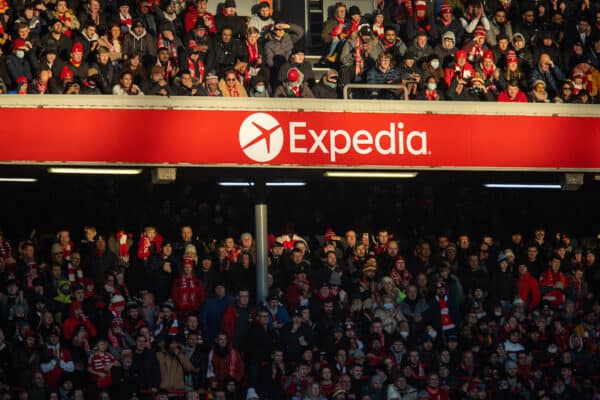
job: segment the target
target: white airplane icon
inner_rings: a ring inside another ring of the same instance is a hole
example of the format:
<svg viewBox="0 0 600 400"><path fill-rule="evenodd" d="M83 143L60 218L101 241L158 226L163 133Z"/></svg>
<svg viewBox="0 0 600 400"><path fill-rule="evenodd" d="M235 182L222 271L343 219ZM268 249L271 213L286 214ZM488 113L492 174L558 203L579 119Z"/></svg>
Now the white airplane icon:
<svg viewBox="0 0 600 400"><path fill-rule="evenodd" d="M280 124L270 129L267 129L257 124L256 122L252 121L252 125L254 125L261 133L260 135L242 147L242 151L249 147L261 141L262 140L266 140L267 152L268 154L270 151L270 137L276 130L280 128Z"/></svg>

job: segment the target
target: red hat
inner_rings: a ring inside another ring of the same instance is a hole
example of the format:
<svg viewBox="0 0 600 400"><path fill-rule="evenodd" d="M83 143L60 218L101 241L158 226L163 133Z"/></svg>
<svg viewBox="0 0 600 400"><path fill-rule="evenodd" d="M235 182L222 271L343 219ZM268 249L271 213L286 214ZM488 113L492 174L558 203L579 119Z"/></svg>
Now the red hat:
<svg viewBox="0 0 600 400"><path fill-rule="evenodd" d="M494 61L494 56L492 51L488 49L484 51L483 57L484 61L486 59L492 59L490 60Z"/></svg>
<svg viewBox="0 0 600 400"><path fill-rule="evenodd" d="M467 54L465 50L457 50L454 55L456 60L461 59L465 59L467 58Z"/></svg>
<svg viewBox="0 0 600 400"><path fill-rule="evenodd" d="M85 286L94 285L94 280L92 278L88 277L86 279L85 277L84 284Z"/></svg>
<svg viewBox="0 0 600 400"><path fill-rule="evenodd" d="M19 76L16 80L16 81L17 86L24 85L22 84L27 84L28 82L27 78L24 76Z"/></svg>
<svg viewBox="0 0 600 400"><path fill-rule="evenodd" d="M183 266L194 266L194 259L190 257L184 257L183 262Z"/></svg>
<svg viewBox="0 0 600 400"><path fill-rule="evenodd" d="M425 10L427 9L427 5L425 1L423 0L417 0L415 3L415 9L418 10Z"/></svg>
<svg viewBox="0 0 600 400"><path fill-rule="evenodd" d="M441 14L452 13L453 11L453 7L445 1L444 1L441 6L440 11Z"/></svg>
<svg viewBox="0 0 600 400"><path fill-rule="evenodd" d="M327 227L326 232L324 237L326 241L332 241L334 236L337 236L332 228L328 228Z"/></svg>
<svg viewBox="0 0 600 400"><path fill-rule="evenodd" d="M190 41L189 39L188 45L188 49L193 51L194 50L196 49L197 45L196 41L192 39Z"/></svg>
<svg viewBox="0 0 600 400"><path fill-rule="evenodd" d="M297 82L300 78L300 71L296 68L290 68L287 73L287 80L290 82Z"/></svg>
<svg viewBox="0 0 600 400"><path fill-rule="evenodd" d="M74 78L74 74L72 70L66 65L62 67L62 69L59 77L62 82L68 78L72 79Z"/></svg>
<svg viewBox="0 0 600 400"><path fill-rule="evenodd" d="M112 327L122 327L123 325L123 320L119 317L115 317L112 321L111 323Z"/></svg>
<svg viewBox="0 0 600 400"><path fill-rule="evenodd" d="M74 43L71 49L71 53L77 53L75 52L83 53L83 45L80 43L82 42L78 42Z"/></svg>
<svg viewBox="0 0 600 400"><path fill-rule="evenodd" d="M27 48L27 46L24 40L20 39L15 39L15 40L13 43L13 48L12 46L13 51L18 50L23 48Z"/></svg>
<svg viewBox="0 0 600 400"><path fill-rule="evenodd" d="M586 76L584 72L580 69L574 69L572 74L572 78L576 78L580 77L581 78L585 78Z"/></svg>
<svg viewBox="0 0 600 400"><path fill-rule="evenodd" d="M516 63L518 62L518 58L515 51L514 50L510 50L507 52L506 61L508 63L514 62Z"/></svg>
<svg viewBox="0 0 600 400"><path fill-rule="evenodd" d="M486 37L486 32L483 26L479 25L476 29L474 33L474 36L477 37Z"/></svg>

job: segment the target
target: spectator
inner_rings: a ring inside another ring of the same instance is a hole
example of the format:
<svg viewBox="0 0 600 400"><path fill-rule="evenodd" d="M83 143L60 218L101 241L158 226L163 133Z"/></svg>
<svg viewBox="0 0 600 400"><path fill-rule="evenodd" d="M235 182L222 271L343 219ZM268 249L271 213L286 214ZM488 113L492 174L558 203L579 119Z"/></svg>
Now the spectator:
<svg viewBox="0 0 600 400"><path fill-rule="evenodd" d="M259 32L257 32L261 38L265 36L271 29L275 22L272 17L272 12L270 4L266 1L263 1L258 4L257 9L257 13L251 17L248 23L248 28L254 28Z"/></svg>
<svg viewBox="0 0 600 400"><path fill-rule="evenodd" d="M235 70L231 69L225 72L224 77L219 83L219 89L224 97L248 97L246 90L239 80Z"/></svg>
<svg viewBox="0 0 600 400"><path fill-rule="evenodd" d="M345 32L347 22L346 19L347 7L343 2L339 2L334 5L333 15L323 24L323 28L321 34L321 38L326 48L326 60L335 63L338 58L338 53L340 52L345 40L349 36Z"/></svg>
<svg viewBox="0 0 600 400"><path fill-rule="evenodd" d="M135 53L139 54L143 65L144 64L148 63L155 59L157 52L157 43L155 38L147 32L145 27L142 21L138 19L134 21L131 29L124 33L123 46L123 54L126 59L131 57Z"/></svg>
<svg viewBox="0 0 600 400"><path fill-rule="evenodd" d="M513 80L508 83L506 89L499 94L497 101L500 102L528 102L527 96L520 90L518 82Z"/></svg>
<svg viewBox="0 0 600 400"><path fill-rule="evenodd" d="M321 78L315 86L313 90L314 96L317 98L339 99L341 96L339 84L339 76L337 71L333 69L329 69Z"/></svg>
<svg viewBox="0 0 600 400"><path fill-rule="evenodd" d="M441 40L447 32L452 32L456 41L459 43L463 43L464 29L459 20L455 18L453 14L454 12L453 6L446 2L442 2L440 9L439 16L435 21L432 28L432 37L436 42Z"/></svg>
<svg viewBox="0 0 600 400"><path fill-rule="evenodd" d="M400 74L392 65L392 55L384 51L378 58L376 66L367 72L367 84L392 84L400 82ZM395 95L391 92L386 90L376 89L372 89L370 96L372 98L390 98Z"/></svg>
<svg viewBox="0 0 600 400"><path fill-rule="evenodd" d="M307 82L304 81L304 75L298 68L292 67L287 72L285 81L276 88L273 97L305 98L312 98L314 96Z"/></svg>
<svg viewBox="0 0 600 400"><path fill-rule="evenodd" d="M235 0L225 0L220 14L215 15L216 32L222 32L226 27L230 28L233 36L236 40L240 40L245 37L246 31L246 18L237 15Z"/></svg>
<svg viewBox="0 0 600 400"><path fill-rule="evenodd" d="M540 81L544 82L550 98L553 98L560 94L561 91L559 87L561 82L565 79L563 72L556 66L551 58L546 54L541 54L538 61L538 65L531 75L530 82Z"/></svg>
<svg viewBox="0 0 600 400"><path fill-rule="evenodd" d="M341 70L340 75L341 81L343 84L355 81L363 81L367 70L375 65L376 61L383 50L383 47L377 39L373 37L370 27L366 26L360 29L356 39L348 40L343 45L340 56Z"/></svg>
<svg viewBox="0 0 600 400"><path fill-rule="evenodd" d="M283 64L279 70L278 79L278 84L282 84L287 78L287 72L291 68L296 68L303 74L304 78L304 82L306 82L310 88L313 88L315 84L315 76L312 67L311 63L306 60L304 50L301 46L297 44L292 50L291 55L289 60Z"/></svg>

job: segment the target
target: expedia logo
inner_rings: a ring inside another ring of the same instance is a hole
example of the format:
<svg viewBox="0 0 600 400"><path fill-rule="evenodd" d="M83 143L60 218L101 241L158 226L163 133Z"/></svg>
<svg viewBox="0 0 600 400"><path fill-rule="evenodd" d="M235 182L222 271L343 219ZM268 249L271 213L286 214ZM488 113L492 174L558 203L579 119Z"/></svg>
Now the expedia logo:
<svg viewBox="0 0 600 400"><path fill-rule="evenodd" d="M422 156L431 155L427 145L427 132L414 130L405 134L405 127L403 122L389 122L389 128L373 133L367 129L361 129L351 132L341 129L311 129L305 121L289 121L286 133L289 146L289 153L296 154L312 154L319 153L328 154L331 162L335 163L339 155L367 155L375 153L384 156L405 155ZM239 135L240 144L243 151L249 158L257 162L268 162L277 157L283 148L284 136L283 126L271 115L264 113L256 113L247 117L243 122L240 128Z"/></svg>
<svg viewBox="0 0 600 400"><path fill-rule="evenodd" d="M239 132L239 139L242 150L249 158L257 162L267 162L273 160L282 150L284 140L284 136L282 128L280 124L275 118L268 114L264 113L256 113L247 117L241 125Z"/></svg>

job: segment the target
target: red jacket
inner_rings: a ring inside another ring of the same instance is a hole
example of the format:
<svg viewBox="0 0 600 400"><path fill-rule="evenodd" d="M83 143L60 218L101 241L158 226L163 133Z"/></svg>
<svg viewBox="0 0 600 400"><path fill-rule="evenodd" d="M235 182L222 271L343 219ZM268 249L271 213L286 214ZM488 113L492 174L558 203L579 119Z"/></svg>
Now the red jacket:
<svg viewBox="0 0 600 400"><path fill-rule="evenodd" d="M457 76L462 79L468 82L473 75L475 71L472 65L467 61L462 68L455 64L449 67L445 68L444 73L444 79L448 87L450 87L454 78Z"/></svg>
<svg viewBox="0 0 600 400"><path fill-rule="evenodd" d="M179 312L199 312L206 298L205 290L202 281L195 276L189 277L182 275L174 280L171 289L171 297L174 301L175 309Z"/></svg>
<svg viewBox="0 0 600 400"><path fill-rule="evenodd" d="M155 247L157 253L161 253L162 247L163 237L159 234L155 235L154 241L151 241L142 234L138 243L138 258L145 261L150 257L151 253L151 246Z"/></svg>
<svg viewBox="0 0 600 400"><path fill-rule="evenodd" d="M563 289L569 286L568 280L565 274L561 272L554 273L551 269L548 269L542 273L540 277L540 288L545 287L546 289L543 298L548 300L553 308L556 308L561 305L565 301L565 297L564 290L558 289L553 289L554 285L558 282L563 282Z"/></svg>
<svg viewBox="0 0 600 400"><path fill-rule="evenodd" d="M539 285L536 279L528 272L526 274L519 277L517 281L517 285L519 293L519 297L524 301L527 306L528 311L533 311L539 305L541 298L540 290Z"/></svg>
<svg viewBox="0 0 600 400"><path fill-rule="evenodd" d="M527 104L528 100L526 96L523 92L519 90L514 100L511 100L507 92L506 91L502 91L498 96L497 101L500 102L522 102Z"/></svg>
<svg viewBox="0 0 600 400"><path fill-rule="evenodd" d="M64 338L70 341L73 337L75 330L77 326L81 325L85 326L85 327L88 332L90 337L96 337L96 331L95 327L88 319L84 320L79 318L75 318L74 316L69 316L63 323L63 334Z"/></svg>

